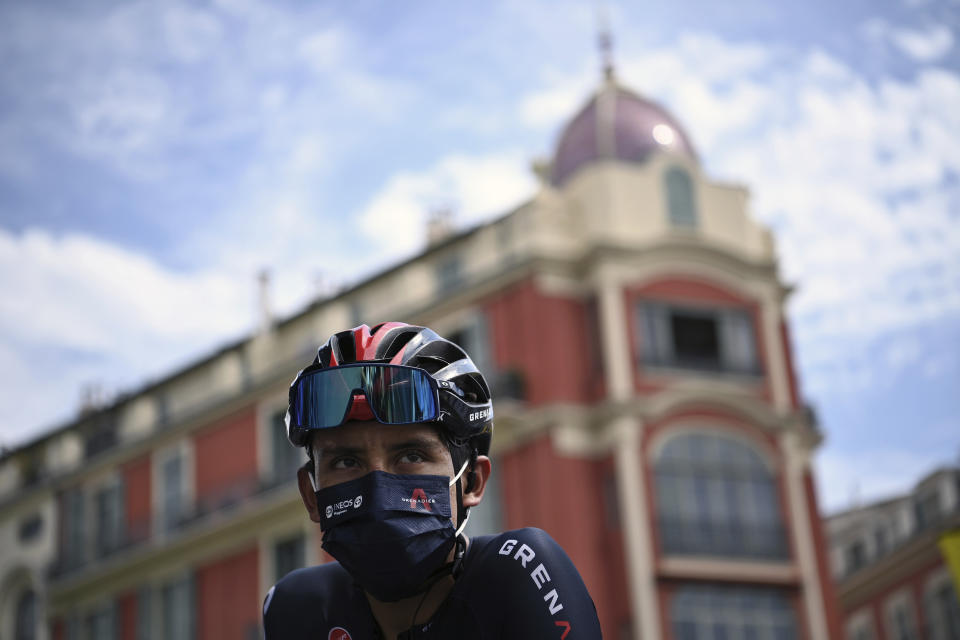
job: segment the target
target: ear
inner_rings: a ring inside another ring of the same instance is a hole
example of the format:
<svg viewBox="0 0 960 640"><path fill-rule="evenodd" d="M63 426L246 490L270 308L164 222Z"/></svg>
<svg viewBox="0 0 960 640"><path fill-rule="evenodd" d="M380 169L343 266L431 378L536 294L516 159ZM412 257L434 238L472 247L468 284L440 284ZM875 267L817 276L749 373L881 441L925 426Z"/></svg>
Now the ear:
<svg viewBox="0 0 960 640"><path fill-rule="evenodd" d="M472 507L477 506L481 502L487 482L493 469L489 457L481 455L476 458L476 462L471 470L466 473L473 473L473 479L471 490L463 494L463 503L464 507Z"/></svg>
<svg viewBox="0 0 960 640"><path fill-rule="evenodd" d="M317 503L316 496L311 480L310 473L305 467L301 467L297 472L298 486L303 503L309 514L310 518L313 522L320 523L321 518Z"/></svg>

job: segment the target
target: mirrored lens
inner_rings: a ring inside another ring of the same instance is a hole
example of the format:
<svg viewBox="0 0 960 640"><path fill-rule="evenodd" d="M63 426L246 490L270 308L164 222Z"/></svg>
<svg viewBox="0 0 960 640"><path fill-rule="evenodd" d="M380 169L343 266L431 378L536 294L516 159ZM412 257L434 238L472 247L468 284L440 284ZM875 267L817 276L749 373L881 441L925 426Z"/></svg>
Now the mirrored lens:
<svg viewBox="0 0 960 640"><path fill-rule="evenodd" d="M428 374L420 370L386 365L366 365L317 371L303 377L296 386L291 411L291 421L294 426L309 428L321 428L334 427L342 424L350 405L354 393L361 392L365 393L371 408L378 420L387 424L405 424L435 420L439 413L437 396Z"/></svg>
<svg viewBox="0 0 960 640"><path fill-rule="evenodd" d="M437 396L429 381L429 376L422 371L414 369L384 368L377 371L375 377L366 388L371 408L380 421L387 424L406 424L433 420L438 416Z"/></svg>

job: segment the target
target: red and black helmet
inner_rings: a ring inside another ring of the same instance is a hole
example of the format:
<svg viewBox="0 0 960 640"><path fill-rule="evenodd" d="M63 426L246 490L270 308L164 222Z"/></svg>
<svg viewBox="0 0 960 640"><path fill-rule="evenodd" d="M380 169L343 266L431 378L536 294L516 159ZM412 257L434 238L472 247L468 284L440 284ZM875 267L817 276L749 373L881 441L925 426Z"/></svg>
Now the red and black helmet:
<svg viewBox="0 0 960 640"><path fill-rule="evenodd" d="M493 431L493 415L491 394L483 376L469 356L461 347L447 340L428 328L399 322L386 322L371 328L365 325L333 334L319 350L316 357L308 367L300 371L291 385L287 419L287 436L295 446L308 446L311 428L292 426L290 418L294 389L303 376L316 371L363 363L380 363L416 368L425 372L437 382L439 395L439 415L434 421L456 440L470 441L480 455L488 455ZM367 406L364 395L354 395L345 421L352 419L368 420L375 419Z"/></svg>

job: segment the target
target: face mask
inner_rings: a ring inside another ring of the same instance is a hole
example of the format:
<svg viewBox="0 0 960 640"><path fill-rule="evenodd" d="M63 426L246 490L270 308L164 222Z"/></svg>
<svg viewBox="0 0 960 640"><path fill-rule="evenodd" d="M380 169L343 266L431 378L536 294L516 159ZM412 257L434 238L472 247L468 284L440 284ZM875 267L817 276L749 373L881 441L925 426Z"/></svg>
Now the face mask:
<svg viewBox="0 0 960 640"><path fill-rule="evenodd" d="M363 589L380 601L391 602L416 595L431 585L428 580L443 569L449 554L466 521L455 532L451 519L449 489L459 478L466 467L466 462L452 481L445 476L425 475L397 475L375 470L360 478L328 487L316 492L317 502L321 515L321 527L324 533L322 547L344 567Z"/></svg>

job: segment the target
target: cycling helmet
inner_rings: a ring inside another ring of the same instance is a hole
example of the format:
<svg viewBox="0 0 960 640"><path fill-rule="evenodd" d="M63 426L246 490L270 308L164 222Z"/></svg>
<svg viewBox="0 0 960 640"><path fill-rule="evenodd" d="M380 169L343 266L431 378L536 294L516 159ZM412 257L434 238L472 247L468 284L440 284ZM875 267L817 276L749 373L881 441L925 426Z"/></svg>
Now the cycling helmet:
<svg viewBox="0 0 960 640"><path fill-rule="evenodd" d="M493 415L491 395L485 379L467 353L460 347L427 328L399 322L386 322L371 328L364 324L353 329L333 334L319 350L312 363L299 372L291 385L287 417L287 434L291 443L299 447L308 447L313 428L293 425L290 417L294 404L294 390L303 377L318 370L335 368L362 363L377 363L405 366L423 370L438 383L439 413L434 420L453 442L469 443L479 456L489 454L493 430ZM376 418L368 409L364 411L367 401L363 394L354 393L351 408L343 420Z"/></svg>

